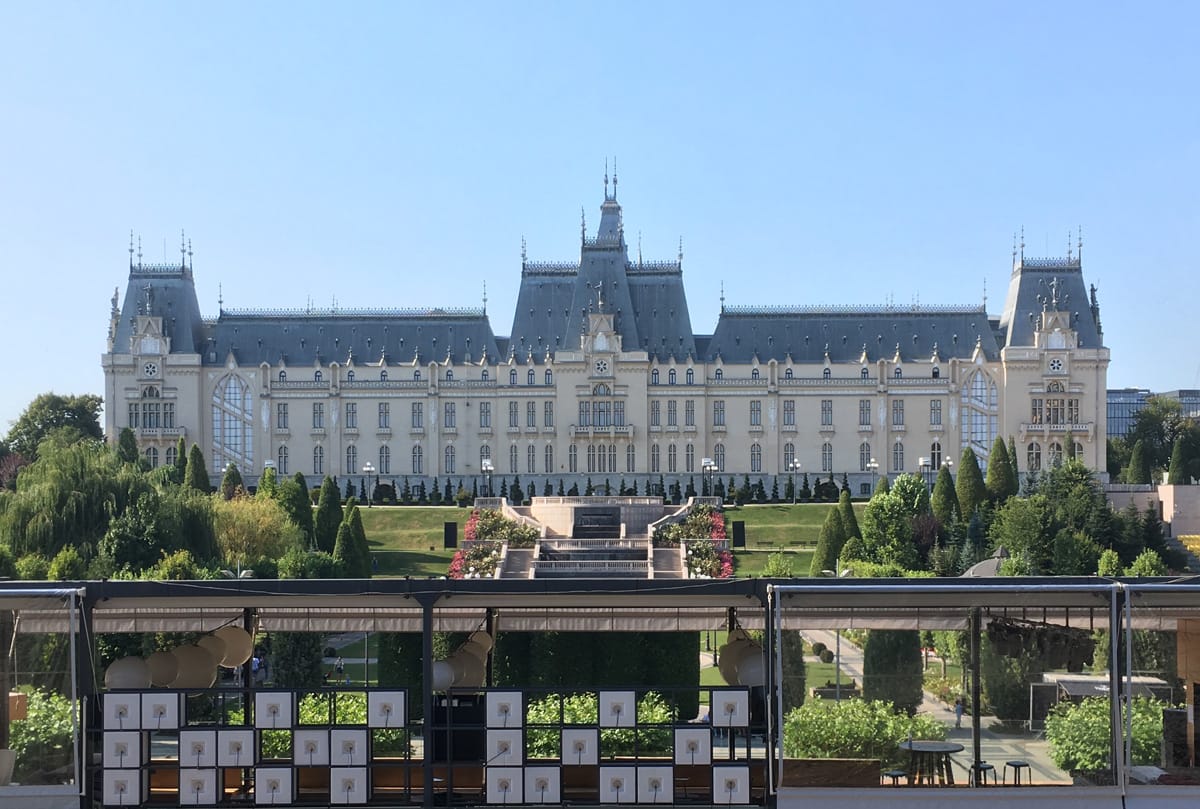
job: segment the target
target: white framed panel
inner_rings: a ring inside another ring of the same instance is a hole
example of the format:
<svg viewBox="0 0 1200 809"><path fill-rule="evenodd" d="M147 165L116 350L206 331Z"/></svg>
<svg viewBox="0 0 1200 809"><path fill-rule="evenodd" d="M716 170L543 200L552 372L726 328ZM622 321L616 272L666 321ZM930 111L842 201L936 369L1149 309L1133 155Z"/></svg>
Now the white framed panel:
<svg viewBox="0 0 1200 809"><path fill-rule="evenodd" d="M600 803L635 803L637 799L637 768L630 766L601 766L599 780Z"/></svg>
<svg viewBox="0 0 1200 809"><path fill-rule="evenodd" d="M103 727L107 730L136 730L141 727L140 716L141 697L140 693L106 693L103 698Z"/></svg>
<svg viewBox="0 0 1200 809"><path fill-rule="evenodd" d="M561 760L564 765L598 765L599 730L592 728L563 728L561 732Z"/></svg>
<svg viewBox="0 0 1200 809"><path fill-rule="evenodd" d="M486 736L486 742L485 761L488 766L520 766L523 762L523 746L522 731L518 729L499 730L489 729Z"/></svg>
<svg viewBox="0 0 1200 809"><path fill-rule="evenodd" d="M634 691L602 691L599 695L599 726L604 727L634 727L636 723L636 696Z"/></svg>
<svg viewBox="0 0 1200 809"><path fill-rule="evenodd" d="M486 727L491 728L508 728L519 727L523 726L522 693L516 691L506 692L488 692L486 696Z"/></svg>
<svg viewBox="0 0 1200 809"><path fill-rule="evenodd" d="M367 767L335 767L331 768L330 793L330 804L361 804L366 803L368 798L367 777Z"/></svg>
<svg viewBox="0 0 1200 809"><path fill-rule="evenodd" d="M216 791L217 777L217 770L211 769L181 768L179 772L179 801L181 805L199 806L216 804L217 799Z"/></svg>
<svg viewBox="0 0 1200 809"><path fill-rule="evenodd" d="M714 805L748 804L750 800L750 775L748 766L722 765L713 767L712 801Z"/></svg>
<svg viewBox="0 0 1200 809"><path fill-rule="evenodd" d="M272 729L291 729L293 720L293 695L289 692L255 692L255 726L259 728Z"/></svg>
<svg viewBox="0 0 1200 809"><path fill-rule="evenodd" d="M561 803L561 776L559 768L550 766L535 766L525 768L524 796L526 803Z"/></svg>
<svg viewBox="0 0 1200 809"><path fill-rule="evenodd" d="M106 731L103 735L102 745L103 749L102 761L105 768L121 769L126 768L136 768L148 762L148 751L143 744L143 734L139 731Z"/></svg>
<svg viewBox="0 0 1200 809"><path fill-rule="evenodd" d="M637 800L641 803L672 803L674 799L674 771L672 767L660 765L637 766Z"/></svg>
<svg viewBox="0 0 1200 809"><path fill-rule="evenodd" d="M678 765L708 765L712 763L712 737L711 731L707 726L701 727L676 728L674 734L674 763Z"/></svg>
<svg viewBox="0 0 1200 809"><path fill-rule="evenodd" d="M523 776L522 769L518 767L488 767L485 774L485 786L486 802L490 804L504 804L523 803Z"/></svg>
<svg viewBox="0 0 1200 809"><path fill-rule="evenodd" d="M149 798L149 785L148 774L145 770L131 769L105 769L103 773L103 803L106 807L111 806L139 806Z"/></svg>
<svg viewBox="0 0 1200 809"><path fill-rule="evenodd" d="M245 767L252 766L255 762L254 731L249 729L222 729L217 732L217 762L219 767Z"/></svg>
<svg viewBox="0 0 1200 809"><path fill-rule="evenodd" d="M325 729L311 728L298 728L293 731L293 763L298 766L326 766L330 764L329 731Z"/></svg>
<svg viewBox="0 0 1200 809"><path fill-rule="evenodd" d="M337 728L330 731L330 760L333 765L343 767L351 767L362 766L366 764L368 751L366 730Z"/></svg>
<svg viewBox="0 0 1200 809"><path fill-rule="evenodd" d="M216 730L182 730L179 735L178 758L181 767L200 768L215 767L217 757Z"/></svg>
<svg viewBox="0 0 1200 809"><path fill-rule="evenodd" d="M401 727L406 724L406 693L401 691L368 692L368 712L367 723L369 727L378 728Z"/></svg>
<svg viewBox="0 0 1200 809"><path fill-rule="evenodd" d="M148 730L175 729L180 727L180 695L176 693L168 693L153 692L141 694L141 713L142 727Z"/></svg>
<svg viewBox="0 0 1200 809"><path fill-rule="evenodd" d="M712 690L710 701L710 718L712 727L746 727L750 724L749 703L749 693L744 690Z"/></svg>
<svg viewBox="0 0 1200 809"><path fill-rule="evenodd" d="M261 767L255 769L255 803L261 805L290 805L293 801L293 772L290 768L278 767L265 768Z"/></svg>

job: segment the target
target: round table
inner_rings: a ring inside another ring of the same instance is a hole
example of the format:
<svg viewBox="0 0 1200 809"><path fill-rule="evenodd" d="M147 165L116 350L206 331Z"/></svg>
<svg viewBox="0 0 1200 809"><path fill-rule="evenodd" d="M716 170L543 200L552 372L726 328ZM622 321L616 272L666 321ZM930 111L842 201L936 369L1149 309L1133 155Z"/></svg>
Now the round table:
<svg viewBox="0 0 1200 809"><path fill-rule="evenodd" d="M938 740L928 740L912 739L900 743L899 748L910 752L909 781L918 785L925 781L932 785L936 777L937 783L952 786L954 782L951 755L965 750L962 744Z"/></svg>

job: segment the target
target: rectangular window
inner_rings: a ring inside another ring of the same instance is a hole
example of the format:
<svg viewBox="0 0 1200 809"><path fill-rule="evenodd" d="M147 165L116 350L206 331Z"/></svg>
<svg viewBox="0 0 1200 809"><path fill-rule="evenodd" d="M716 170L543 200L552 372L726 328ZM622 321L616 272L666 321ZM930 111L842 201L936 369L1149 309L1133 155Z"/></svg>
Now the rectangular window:
<svg viewBox="0 0 1200 809"><path fill-rule="evenodd" d="M423 403L419 402L414 402L411 407L411 427L414 429L423 429Z"/></svg>
<svg viewBox="0 0 1200 809"><path fill-rule="evenodd" d="M695 426L695 402L692 400L685 400L685 426Z"/></svg>
<svg viewBox="0 0 1200 809"><path fill-rule="evenodd" d="M532 401L526 402L526 427L531 428L536 428L536 402Z"/></svg>
<svg viewBox="0 0 1200 809"><path fill-rule="evenodd" d="M1079 399L1073 398L1067 400L1067 422L1070 424L1076 424L1080 423L1080 414ZM169 426L165 424L163 426Z"/></svg>
<svg viewBox="0 0 1200 809"><path fill-rule="evenodd" d="M672 427L677 426L677 402L674 400L668 400L667 417L667 426Z"/></svg>
<svg viewBox="0 0 1200 809"><path fill-rule="evenodd" d="M312 408L312 429L324 429L324 403L313 403Z"/></svg>
<svg viewBox="0 0 1200 809"><path fill-rule="evenodd" d="M904 400L894 400L892 403L892 425L895 427L904 427Z"/></svg>
<svg viewBox="0 0 1200 809"><path fill-rule="evenodd" d="M129 404L128 411L128 426L132 429L138 429L140 422L140 403L135 402Z"/></svg>
<svg viewBox="0 0 1200 809"><path fill-rule="evenodd" d="M593 403L593 422L596 427L607 427L611 426L611 403L608 401L598 401Z"/></svg>
<svg viewBox="0 0 1200 809"><path fill-rule="evenodd" d="M821 420L820 422L821 426L833 426L833 409L832 400L828 399L823 399L820 406Z"/></svg>
<svg viewBox="0 0 1200 809"><path fill-rule="evenodd" d="M479 406L479 412L480 428L491 429L491 415L490 402L481 402Z"/></svg>
<svg viewBox="0 0 1200 809"><path fill-rule="evenodd" d="M863 399L859 401L859 426L863 426L867 427L871 426L871 401Z"/></svg>
<svg viewBox="0 0 1200 809"><path fill-rule="evenodd" d="M544 403L544 426L548 428L554 427L554 404L551 400ZM547 472L554 471L549 469L548 468Z"/></svg>
<svg viewBox="0 0 1200 809"><path fill-rule="evenodd" d="M795 400L785 400L783 403L783 422L784 426L795 426Z"/></svg>
<svg viewBox="0 0 1200 809"><path fill-rule="evenodd" d="M583 427L590 427L590 403L586 401L579 401L578 422L578 426Z"/></svg>
<svg viewBox="0 0 1200 809"><path fill-rule="evenodd" d="M443 424L444 428L452 429L456 427L456 404L452 402L447 402L444 406L444 415Z"/></svg>
<svg viewBox="0 0 1200 809"><path fill-rule="evenodd" d="M721 400L713 401L713 426L725 426L725 402Z"/></svg>
<svg viewBox="0 0 1200 809"><path fill-rule="evenodd" d="M762 418L761 400L752 400L750 403L750 426L761 426Z"/></svg>
<svg viewBox="0 0 1200 809"><path fill-rule="evenodd" d="M378 427L381 429L390 429L390 403L379 403L378 408Z"/></svg>
<svg viewBox="0 0 1200 809"><path fill-rule="evenodd" d="M163 408L163 427L166 429L173 429L175 426L175 407L174 403L164 402L162 406ZM1076 402L1076 415L1078 412L1078 400L1072 400Z"/></svg>
<svg viewBox="0 0 1200 809"><path fill-rule="evenodd" d="M1031 416L1031 423L1038 424L1042 423L1043 408L1044 404L1043 399L1035 397L1031 399L1031 408L1030 412Z"/></svg>
<svg viewBox="0 0 1200 809"><path fill-rule="evenodd" d="M1064 404L1064 400L1059 398L1046 399L1045 419L1047 424L1054 425L1060 425L1064 423L1064 415L1065 409Z"/></svg>
<svg viewBox="0 0 1200 809"><path fill-rule="evenodd" d="M657 400L651 401L650 425L654 427L660 426L660 402Z"/></svg>
<svg viewBox="0 0 1200 809"><path fill-rule="evenodd" d="M142 422L142 427L156 429L160 426L159 421L159 407L158 403L143 403Z"/></svg>
<svg viewBox="0 0 1200 809"><path fill-rule="evenodd" d="M345 408L345 429L357 429L357 403L346 403Z"/></svg>
<svg viewBox="0 0 1200 809"><path fill-rule="evenodd" d="M511 428L515 428L519 427L519 412L518 403L515 401L510 401L508 409L508 426Z"/></svg>
<svg viewBox="0 0 1200 809"><path fill-rule="evenodd" d="M942 403L939 399L930 401L929 422L931 426L942 426Z"/></svg>
<svg viewBox="0 0 1200 809"><path fill-rule="evenodd" d="M625 426L625 418L624 401L618 401L613 403L614 420L613 422L615 426Z"/></svg>

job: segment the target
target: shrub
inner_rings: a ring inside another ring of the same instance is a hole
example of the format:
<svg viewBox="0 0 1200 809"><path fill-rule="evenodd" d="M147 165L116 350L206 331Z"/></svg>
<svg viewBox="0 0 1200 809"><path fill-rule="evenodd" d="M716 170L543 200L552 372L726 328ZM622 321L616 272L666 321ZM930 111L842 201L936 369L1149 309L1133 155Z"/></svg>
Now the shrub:
<svg viewBox="0 0 1200 809"><path fill-rule="evenodd" d="M561 704L561 725L596 725L599 718L598 697L594 692L563 696L552 694L529 702L526 711L526 755L530 758L559 758L561 737L559 729ZM600 753L607 757L636 754L640 755L669 753L672 748L672 725L676 720L675 712L664 698L656 692L646 692L637 702L637 728L605 729L600 730ZM553 726L539 728L538 724Z"/></svg>
<svg viewBox="0 0 1200 809"><path fill-rule="evenodd" d="M835 662L835 655L834 651L826 648L819 653L819 658L822 663L829 664Z"/></svg>
<svg viewBox="0 0 1200 809"><path fill-rule="evenodd" d="M813 654L819 657L823 652L827 650L827 645L822 642L817 641L812 644L812 654Z"/></svg>
<svg viewBox="0 0 1200 809"><path fill-rule="evenodd" d="M474 509L471 514L464 528L464 539L469 540L485 540L503 542L514 548L532 548L538 538L536 529L505 517L498 509Z"/></svg>
<svg viewBox="0 0 1200 809"><path fill-rule="evenodd" d="M17 754L13 780L20 783L32 784L65 782L70 776L72 757L72 727L71 702L66 696L37 689L22 688L28 695L27 719L11 722L10 748Z"/></svg>
<svg viewBox="0 0 1200 809"><path fill-rule="evenodd" d="M897 712L891 703L858 699L845 699L839 702L812 700L786 714L784 722L784 756L799 758L878 758L884 768L907 765L908 753L900 750L899 744L908 738L945 739L946 727L931 716L923 714L912 717Z"/></svg>
<svg viewBox="0 0 1200 809"><path fill-rule="evenodd" d="M692 507L683 521L657 528L652 541L656 547L678 547L682 540L703 538L726 539L725 525L723 513L718 509L708 504L698 504Z"/></svg>
<svg viewBox="0 0 1200 809"><path fill-rule="evenodd" d="M1110 703L1108 697L1092 697L1076 703L1060 702L1051 709L1046 719L1046 734L1051 758L1057 766L1069 772L1092 772L1110 769ZM1162 732L1162 711L1168 705L1157 699L1138 697L1132 700L1132 765L1155 764L1159 763Z"/></svg>

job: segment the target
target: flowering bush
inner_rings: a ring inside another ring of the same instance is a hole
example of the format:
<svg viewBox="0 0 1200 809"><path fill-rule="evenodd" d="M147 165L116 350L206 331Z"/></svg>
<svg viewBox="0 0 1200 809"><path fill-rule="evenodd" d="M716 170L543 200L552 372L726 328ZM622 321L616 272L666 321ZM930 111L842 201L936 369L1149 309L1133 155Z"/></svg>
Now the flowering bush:
<svg viewBox="0 0 1200 809"><path fill-rule="evenodd" d="M476 541L468 547L460 549L456 552L451 562L448 574L450 578L454 579L491 577L499 565L502 543L490 541Z"/></svg>
<svg viewBox="0 0 1200 809"><path fill-rule="evenodd" d="M665 526L657 529L653 538L655 547L678 547L681 540L698 538L723 539L727 538L723 513L720 509L707 504L696 504L683 521Z"/></svg>
<svg viewBox="0 0 1200 809"><path fill-rule="evenodd" d="M464 534L466 540L484 540L504 542L515 548L531 548L538 537L536 529L505 517L498 509L474 509L465 525Z"/></svg>
<svg viewBox="0 0 1200 809"><path fill-rule="evenodd" d="M702 540L688 543L685 561L689 572L694 576L700 576L712 578L728 578L733 576L733 557L731 552L723 548L719 548L715 542Z"/></svg>

